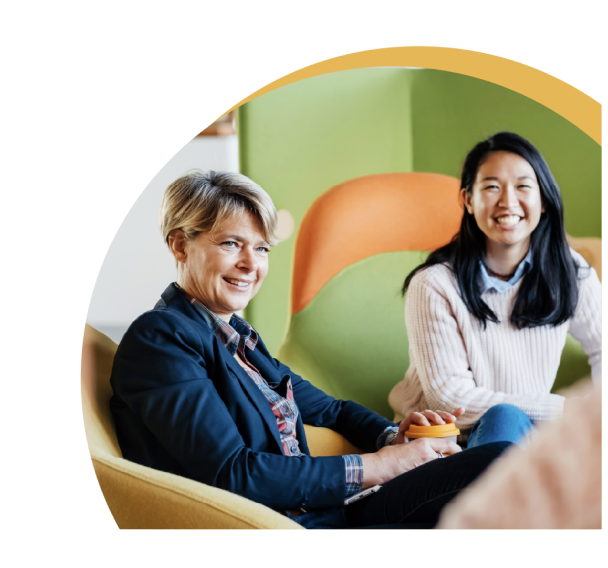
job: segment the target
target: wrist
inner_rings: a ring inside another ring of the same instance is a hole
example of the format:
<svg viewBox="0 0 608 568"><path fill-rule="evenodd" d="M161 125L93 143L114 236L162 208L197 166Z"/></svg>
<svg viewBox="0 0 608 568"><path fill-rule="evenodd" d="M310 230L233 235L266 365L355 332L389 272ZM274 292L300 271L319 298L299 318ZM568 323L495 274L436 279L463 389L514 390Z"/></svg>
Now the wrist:
<svg viewBox="0 0 608 568"><path fill-rule="evenodd" d="M368 454L364 454L360 456L363 464L363 481L362 490L378 484L382 484L385 480L383 478L382 461L377 453L370 453Z"/></svg>
<svg viewBox="0 0 608 568"><path fill-rule="evenodd" d="M390 433L389 433L386 439L385 447L386 446L391 445L395 445L397 442L397 438L399 434L400 433L396 430Z"/></svg>
<svg viewBox="0 0 608 568"><path fill-rule="evenodd" d="M364 465L363 470L363 476L364 480L363 485L363 489L378 484L382 484L392 479L401 473L399 456L402 451L395 447L386 446L372 454L365 454L362 456Z"/></svg>

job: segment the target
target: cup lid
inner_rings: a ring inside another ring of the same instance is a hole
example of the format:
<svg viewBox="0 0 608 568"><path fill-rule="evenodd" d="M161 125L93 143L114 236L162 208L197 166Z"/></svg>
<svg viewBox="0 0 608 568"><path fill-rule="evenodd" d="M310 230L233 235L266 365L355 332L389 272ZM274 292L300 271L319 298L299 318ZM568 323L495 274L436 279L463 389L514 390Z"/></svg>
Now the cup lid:
<svg viewBox="0 0 608 568"><path fill-rule="evenodd" d="M460 434L460 431L453 422L442 425L420 426L415 424L411 424L405 433L405 437L410 438L439 438L453 436Z"/></svg>

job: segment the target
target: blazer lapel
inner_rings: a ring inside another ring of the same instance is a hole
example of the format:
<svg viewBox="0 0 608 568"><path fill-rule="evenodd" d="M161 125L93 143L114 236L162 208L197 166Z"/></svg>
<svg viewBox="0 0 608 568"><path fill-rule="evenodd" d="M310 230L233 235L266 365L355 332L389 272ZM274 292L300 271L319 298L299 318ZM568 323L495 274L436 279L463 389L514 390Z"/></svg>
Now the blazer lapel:
<svg viewBox="0 0 608 568"><path fill-rule="evenodd" d="M272 410L269 402L254 381L249 376L245 370L241 367L233 356L226 352L225 355L225 360L228 367L237 378L248 396L253 405L261 415L270 433L283 453L283 449L275 416Z"/></svg>
<svg viewBox="0 0 608 568"><path fill-rule="evenodd" d="M249 376L245 370L241 368L237 361L224 346L222 353L223 358L228 368L236 377L242 386L252 404L262 417L270 433L283 453L283 447L281 443L275 416L268 401L255 383ZM154 307L166 307L179 311L202 326L209 334L214 335L207 324L172 282L161 296L162 300ZM261 370L263 377L265 372ZM257 364L251 363L258 368Z"/></svg>

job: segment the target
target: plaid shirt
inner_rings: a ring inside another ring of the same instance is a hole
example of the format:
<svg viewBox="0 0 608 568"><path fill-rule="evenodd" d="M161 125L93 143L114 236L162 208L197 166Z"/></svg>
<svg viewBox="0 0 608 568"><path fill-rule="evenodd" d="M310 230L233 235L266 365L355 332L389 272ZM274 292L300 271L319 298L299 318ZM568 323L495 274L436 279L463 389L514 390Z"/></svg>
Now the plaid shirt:
<svg viewBox="0 0 608 568"><path fill-rule="evenodd" d="M246 366L244 369L267 399L276 418L284 455L296 457L301 455L295 429L299 411L293 395L291 379L284 380L276 386L271 387L252 364L246 358L245 347L252 351L257 347L258 334L246 321L238 316L233 315L228 323L221 319L195 298L178 286L190 303L209 326L218 339L228 350L230 354L236 358L237 353ZM345 498L352 496L361 490L363 483L363 466L361 457L357 454L342 456L345 463L346 493ZM379 437L376 444L378 449L393 439L388 435L397 431L397 427L388 427Z"/></svg>

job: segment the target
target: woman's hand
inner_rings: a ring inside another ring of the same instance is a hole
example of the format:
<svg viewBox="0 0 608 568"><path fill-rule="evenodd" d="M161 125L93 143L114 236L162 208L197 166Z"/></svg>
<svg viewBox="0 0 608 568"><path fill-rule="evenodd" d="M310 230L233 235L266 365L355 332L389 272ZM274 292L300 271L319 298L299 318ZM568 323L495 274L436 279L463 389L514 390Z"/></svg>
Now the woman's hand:
<svg viewBox="0 0 608 568"><path fill-rule="evenodd" d="M405 438L404 434L412 423L422 426L438 425L453 423L466 411L462 406L451 413L439 411L426 410L422 412L414 412L400 423L397 437L387 446L375 453L362 455L364 475L363 489L367 488L377 484L383 484L397 476L423 464L439 458L438 454L452 454L462 451L456 443L440 438L422 438L411 441L404 445Z"/></svg>
<svg viewBox="0 0 608 568"><path fill-rule="evenodd" d="M453 454L461 451L460 447L454 442L441 438L420 438L405 444L384 447L375 453L361 455L363 463L363 489L379 484L383 484L400 475L434 459L439 459L439 454Z"/></svg>
<svg viewBox="0 0 608 568"><path fill-rule="evenodd" d="M458 407L452 414L440 410L436 411L426 410L422 412L414 412L400 423L397 437L391 442L391 446L405 443L405 438L404 434L412 423L420 426L441 425L448 423L455 423L456 421L465 411L464 407Z"/></svg>

